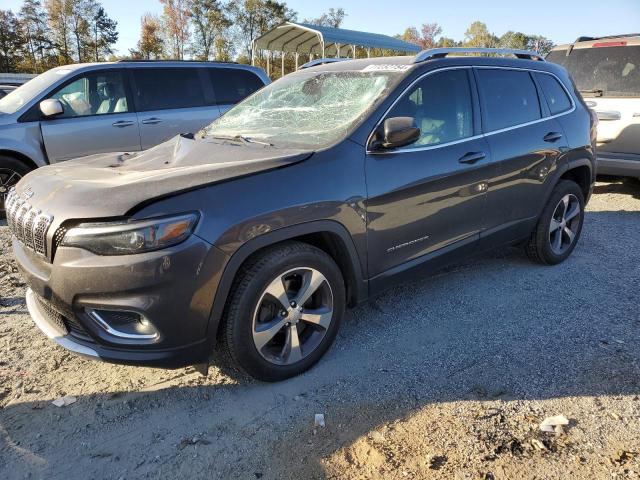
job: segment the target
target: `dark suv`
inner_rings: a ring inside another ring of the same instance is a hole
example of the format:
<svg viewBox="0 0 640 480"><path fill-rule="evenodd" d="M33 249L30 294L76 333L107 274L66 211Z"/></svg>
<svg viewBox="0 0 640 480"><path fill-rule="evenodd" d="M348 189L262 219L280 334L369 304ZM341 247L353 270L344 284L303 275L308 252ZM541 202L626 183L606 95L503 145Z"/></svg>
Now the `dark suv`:
<svg viewBox="0 0 640 480"><path fill-rule="evenodd" d="M216 341L235 363L254 377L272 382L298 374L317 362L335 338L345 307L357 304L417 270L428 271L477 251L522 242L531 258L548 266L564 261L576 246L594 179L595 122L564 69L530 52L489 50L493 57L449 55L477 50L435 49L415 56L356 60L324 64L289 75L249 97L195 136L185 134L142 153L101 155L42 168L25 176L7 199L15 255L29 286L26 304L37 326L61 345L80 354L113 362L170 367L207 362ZM497 54L514 54L516 58L501 58Z"/></svg>

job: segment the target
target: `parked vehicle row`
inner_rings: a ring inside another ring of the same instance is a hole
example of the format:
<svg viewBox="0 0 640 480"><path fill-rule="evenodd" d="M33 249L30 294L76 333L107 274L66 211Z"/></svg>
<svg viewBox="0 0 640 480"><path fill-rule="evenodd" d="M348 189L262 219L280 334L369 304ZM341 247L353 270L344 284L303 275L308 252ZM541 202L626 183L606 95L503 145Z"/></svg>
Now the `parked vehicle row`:
<svg viewBox="0 0 640 480"><path fill-rule="evenodd" d="M250 66L210 62L114 62L63 66L47 71L0 100L0 214L4 209L4 198L8 189L33 168L83 156L107 152L140 151L161 143L181 133L198 131L238 102L269 82L263 70Z"/></svg>
<svg viewBox="0 0 640 480"><path fill-rule="evenodd" d="M560 64L568 70L589 107L596 111L599 119L598 134L598 158L597 163L598 173L612 175L630 176L640 178L640 34L603 37L580 37L575 43L556 46L547 56L547 60Z"/></svg>
<svg viewBox="0 0 640 480"><path fill-rule="evenodd" d="M481 250L522 242L531 259L550 266L564 261L577 245L595 176L595 120L564 68L524 51L473 50L467 53L513 54L516 58L453 56L457 49L434 49L412 57L396 57L325 63L290 74L248 97L195 136L184 134L141 153L97 155L41 168L26 175L8 195L7 210L16 260L28 284L27 306L35 322L45 334L73 352L113 362L169 367L207 362L215 343L242 369L260 380L279 380L303 372L320 359L335 338L345 309L418 272L426 272ZM134 86L130 94L111 87L96 108L111 111L122 105L146 105L145 94ZM64 85L52 99L77 112L74 95L65 98ZM160 115L146 111L137 117L142 120ZM102 85L112 72L98 74Z"/></svg>

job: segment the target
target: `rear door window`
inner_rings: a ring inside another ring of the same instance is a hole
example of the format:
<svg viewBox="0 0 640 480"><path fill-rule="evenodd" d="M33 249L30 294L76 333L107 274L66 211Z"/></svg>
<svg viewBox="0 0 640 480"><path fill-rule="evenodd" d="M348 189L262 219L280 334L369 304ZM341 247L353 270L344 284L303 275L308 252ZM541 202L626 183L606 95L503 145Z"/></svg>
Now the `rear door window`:
<svg viewBox="0 0 640 480"><path fill-rule="evenodd" d="M567 50L555 50L549 53L547 60L564 66L570 73L581 93L586 96L613 96L640 97L640 45L606 46L610 44L618 44L626 42L611 42L603 41L594 45L603 45L590 48L574 48L567 57Z"/></svg>
<svg viewBox="0 0 640 480"><path fill-rule="evenodd" d="M551 114L554 115L567 111L572 108L572 103L565 90L557 79L550 74L536 73L536 77L539 84L546 99Z"/></svg>
<svg viewBox="0 0 640 480"><path fill-rule="evenodd" d="M494 131L541 119L541 111L536 87L529 72L525 71L496 69L477 69L482 106L485 131Z"/></svg>
<svg viewBox="0 0 640 480"><path fill-rule="evenodd" d="M264 86L264 84L256 74L242 69L232 68L210 68L209 72L217 103L222 104L235 104L247 97Z"/></svg>
<svg viewBox="0 0 640 480"><path fill-rule="evenodd" d="M387 117L411 117L415 119L417 125L421 130L421 135L418 141L405 148L436 145L460 140L473 136L473 103L467 69L458 69L434 73L425 77L394 106Z"/></svg>
<svg viewBox="0 0 640 480"><path fill-rule="evenodd" d="M135 93L136 105L139 111L147 111L198 107L206 105L203 86L197 69L193 68L138 68L132 70L135 83Z"/></svg>

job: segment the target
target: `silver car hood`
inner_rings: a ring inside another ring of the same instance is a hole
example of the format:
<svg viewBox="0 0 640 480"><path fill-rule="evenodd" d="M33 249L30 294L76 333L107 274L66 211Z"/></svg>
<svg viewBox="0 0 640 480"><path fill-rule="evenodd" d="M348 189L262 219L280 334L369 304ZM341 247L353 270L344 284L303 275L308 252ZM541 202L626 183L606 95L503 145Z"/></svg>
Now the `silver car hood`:
<svg viewBox="0 0 640 480"><path fill-rule="evenodd" d="M54 216L53 226L57 227L62 221L69 219L86 219L125 215L140 203L238 177L293 164L308 158L313 152L300 150L276 148L259 144L240 143L209 139L195 140L180 136L143 152L130 154L115 153L94 155L39 168L26 175L16 186L17 192L33 207Z"/></svg>

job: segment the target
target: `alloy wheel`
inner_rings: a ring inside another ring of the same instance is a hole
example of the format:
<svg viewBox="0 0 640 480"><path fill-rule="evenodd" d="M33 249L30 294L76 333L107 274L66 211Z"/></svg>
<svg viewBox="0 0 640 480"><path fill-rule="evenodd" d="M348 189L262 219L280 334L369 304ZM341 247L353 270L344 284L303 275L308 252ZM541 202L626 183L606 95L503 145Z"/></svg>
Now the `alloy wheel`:
<svg viewBox="0 0 640 480"><path fill-rule="evenodd" d="M549 235L549 240L551 248L554 254L558 255L562 255L567 249L571 247L575 240L580 226L582 211L581 205L577 197L572 194L567 194L561 198L555 209L550 222Z"/></svg>
<svg viewBox="0 0 640 480"><path fill-rule="evenodd" d="M264 359L276 365L290 365L298 362L310 355L319 346L326 334L333 318L333 294L329 283L324 275L314 268L305 267L289 270L275 277L265 289L258 302L254 315L252 329L254 345Z"/></svg>
<svg viewBox="0 0 640 480"><path fill-rule="evenodd" d="M7 168L0 168L0 213L5 214L5 201L9 191L22 177L17 171Z"/></svg>

